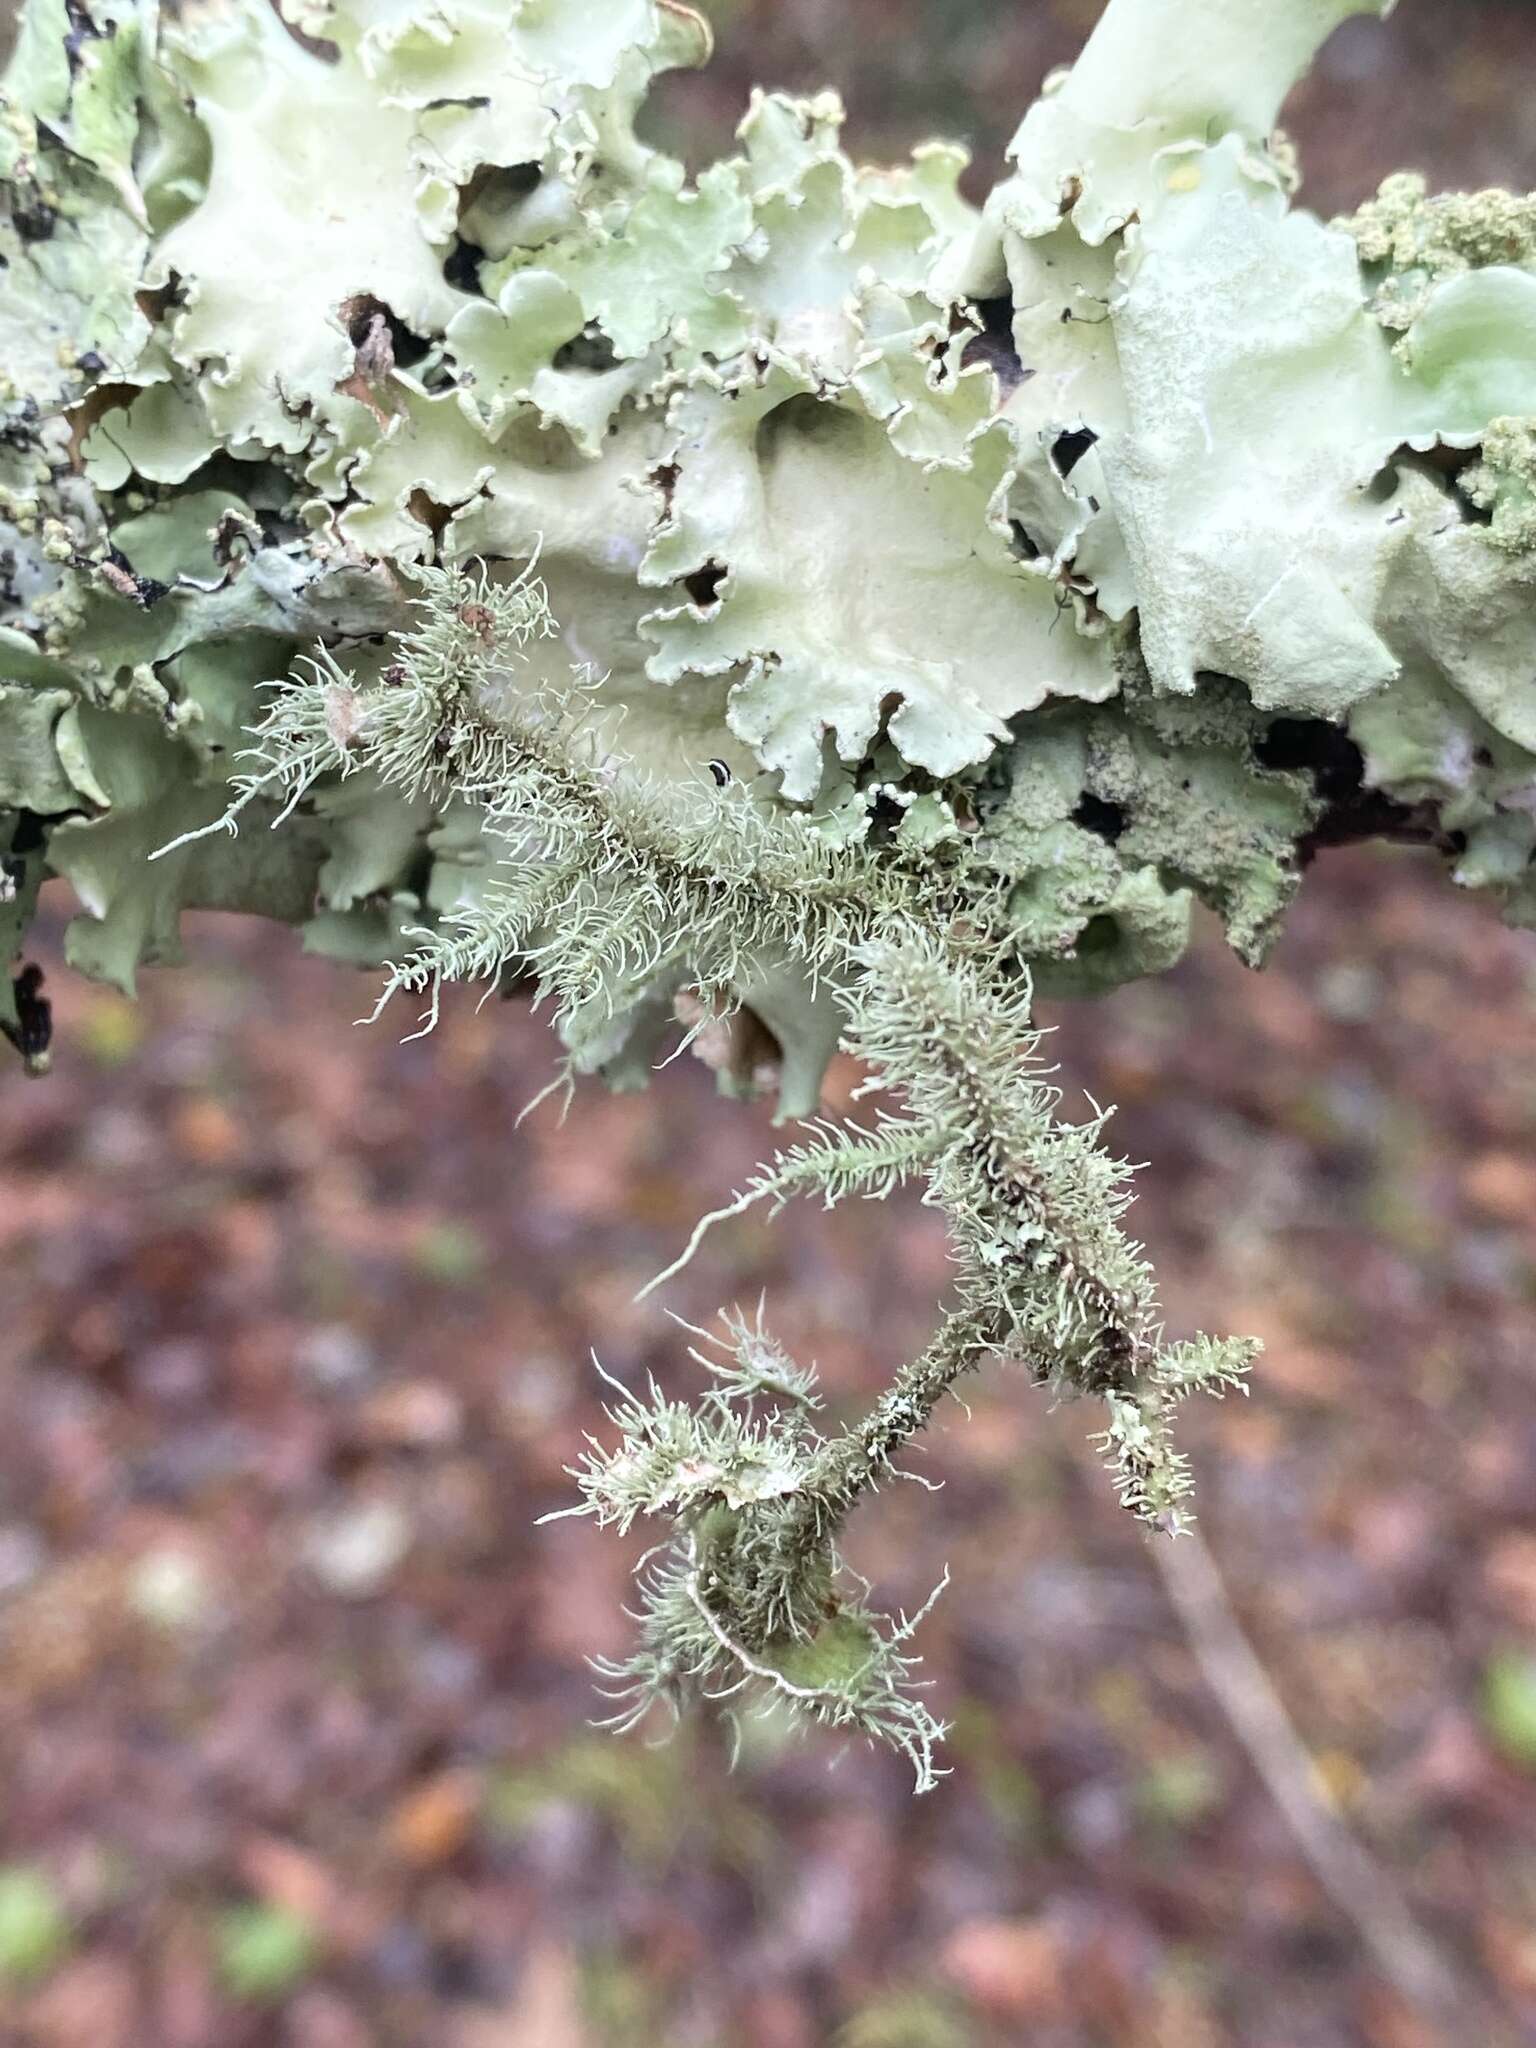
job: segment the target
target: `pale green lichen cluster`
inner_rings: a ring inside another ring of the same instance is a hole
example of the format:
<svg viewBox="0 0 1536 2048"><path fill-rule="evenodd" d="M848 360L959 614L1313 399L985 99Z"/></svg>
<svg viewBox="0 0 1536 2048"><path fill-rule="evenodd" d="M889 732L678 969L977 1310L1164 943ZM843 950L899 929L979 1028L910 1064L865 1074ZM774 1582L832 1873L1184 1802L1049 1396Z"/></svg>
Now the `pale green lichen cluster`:
<svg viewBox="0 0 1536 2048"><path fill-rule="evenodd" d="M1290 207L1293 165L1273 126L1285 90L1348 0L1255 10L1116 0L1081 59L1025 118L1009 176L979 212L958 194L959 151L929 144L898 170L857 168L840 149L837 99L755 96L735 155L692 181L634 130L653 77L708 55L704 23L676 0L313 6L286 21L254 0L108 15L32 0L0 116L5 558L0 802L32 817L7 936L45 868L82 897L70 958L128 988L140 960L175 958L180 910L215 903L294 919L314 948L368 962L477 887L475 824L353 790L313 793L282 835L146 855L217 817L262 684L316 640L375 665L429 561L540 562L559 627L537 681L591 667L599 715L648 769L689 788L718 764L837 843L963 848L1010 893L1017 951L1051 987L1092 988L1177 958L1194 898L1214 906L1244 958L1262 958L1316 836L1347 836L1326 726L1350 734L1376 802L1356 809L1448 846L1528 917L1530 619L1531 202L1491 194L1435 199L1397 178L1342 233ZM807 1052L787 1104L808 1107L817 1060ZM1422 733L1445 728L1439 775L1424 773ZM1314 723L1317 734L1270 743L1275 720Z"/></svg>
<svg viewBox="0 0 1536 2048"><path fill-rule="evenodd" d="M984 207L961 196L962 153L930 144L894 170L857 167L841 149L838 100L754 95L734 155L692 180L635 125L655 77L708 56L709 30L680 0L193 0L162 19L154 1L30 0L0 110L0 950L15 959L46 875L74 885L70 963L129 990L141 962L176 959L184 908L240 908L300 925L306 945L422 993L475 974L551 995L574 1069L639 1082L680 1028L731 1088L777 1087L783 1113L808 1113L839 1037L881 1058L915 1125L823 1134L763 1187L873 1192L916 1172L949 1215L970 1281L866 1483L981 1350L1022 1350L1037 1378L1109 1399L1114 1460L1132 1506L1166 1520L1183 1487L1164 1425L1185 1386L1229 1378L1242 1349L1163 1350L1147 1293L1095 1277L1132 1253L1115 1234L1117 1169L1084 1166L1092 1232L1039 1193L1062 1136L1034 1093L918 1114L952 1033L988 1045L1028 1032L1027 985L1085 993L1174 962L1199 901L1258 965L1318 847L1381 832L1430 842L1520 921L1536 924L1536 211L1508 194L1432 197L1406 177L1333 227L1293 205L1297 166L1275 124L1286 92L1334 25L1388 0L1113 0L1075 67L1049 80ZM803 1604L836 1580L837 1452L800 1418L747 1434L798 1459L794 1506L669 1499L678 1539L653 1611L704 1686L731 1668L770 1690L807 1651ZM841 1593L833 1604L868 1655L791 1694L811 1717L896 1735L926 1773L931 1728L904 1716L903 1651ZM40 1067L48 1032L35 969L0 978L0 1025ZM1017 1321L1038 1286L1061 1293L1052 1341Z"/></svg>

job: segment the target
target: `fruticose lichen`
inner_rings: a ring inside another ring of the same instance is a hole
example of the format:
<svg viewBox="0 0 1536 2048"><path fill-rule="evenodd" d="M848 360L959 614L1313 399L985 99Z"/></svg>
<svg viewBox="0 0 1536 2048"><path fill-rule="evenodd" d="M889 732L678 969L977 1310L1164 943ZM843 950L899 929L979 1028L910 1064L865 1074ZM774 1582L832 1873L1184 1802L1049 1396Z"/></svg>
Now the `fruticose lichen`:
<svg viewBox="0 0 1536 2048"><path fill-rule="evenodd" d="M183 909L226 906L299 924L306 946L424 992L465 974L550 994L574 1070L636 1084L681 1027L732 1089L777 1088L781 1115L809 1115L839 1039L865 1052L912 1119L823 1128L754 1192L876 1193L915 1175L952 1220L961 1302L874 1420L828 1437L757 1326L729 1325L730 1382L697 1414L626 1398L623 1449L585 1472L586 1507L607 1520L667 1512L677 1533L648 1601L641 1698L740 1684L817 1719L896 1739L928 1780L936 1725L911 1704L903 1631L882 1632L838 1578L837 1531L961 1370L999 1351L1058 1389L1103 1397L1121 1491L1149 1518L1175 1522L1186 1482L1164 1425L1185 1390L1234 1378L1249 1347L1164 1346L1143 1267L1117 1231L1122 1173L1025 1072L995 1087L1029 1037L1028 988L1087 993L1176 961L1198 900L1257 966L1318 848L1377 833L1430 843L1521 923L1536 919L1536 199L1426 193L1405 176L1333 227L1292 204L1297 169L1275 122L1287 90L1335 24L1384 0L1113 0L1075 67L1049 80L984 207L961 196L962 152L930 144L897 169L859 168L841 150L838 100L754 95L734 155L691 180L635 128L653 79L708 57L709 30L682 0L186 1L30 0L0 107L0 942L15 961L45 876L73 884L70 964L130 991L141 962L177 959ZM0 1023L35 1069L47 1064L48 1011L32 964L0 979Z"/></svg>

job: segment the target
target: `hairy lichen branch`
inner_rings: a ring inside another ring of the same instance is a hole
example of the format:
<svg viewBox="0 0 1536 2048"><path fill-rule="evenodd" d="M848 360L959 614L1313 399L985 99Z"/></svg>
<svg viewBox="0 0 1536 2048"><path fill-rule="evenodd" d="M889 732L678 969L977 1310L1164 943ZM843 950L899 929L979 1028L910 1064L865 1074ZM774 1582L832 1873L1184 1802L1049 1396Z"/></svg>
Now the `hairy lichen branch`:
<svg viewBox="0 0 1536 2048"><path fill-rule="evenodd" d="M844 1043L900 1107L862 1122L818 1119L694 1235L681 1266L712 1222L807 1192L829 1204L917 1179L951 1225L956 1297L926 1351L897 1370L864 1417L824 1430L815 1379L776 1344L762 1318L733 1313L693 1356L712 1380L698 1403L626 1392L609 1412L618 1448L592 1444L575 1470L580 1510L622 1533L644 1518L671 1525L668 1561L641 1576L641 1649L609 1678L675 1705L686 1695L764 1689L797 1716L893 1741L930 1783L939 1726L909 1691L909 1622L887 1627L872 1616L841 1561L841 1531L858 1503L885 1481L959 1379L993 1355L1012 1359L1053 1391L1109 1401L1108 1444L1122 1498L1139 1514L1174 1525L1189 1480L1168 1432L1175 1402L1194 1387L1235 1382L1254 1347L1210 1344L1163 1350L1146 1260L1121 1231L1129 1170L1101 1149L1102 1116L1065 1124L1041 1060L1028 977L997 934L991 880L955 856L940 895L897 845L830 846L797 817L766 812L746 789L707 778L681 793L642 774L610 747L590 678L574 679L564 697L529 671L532 649L553 637L546 593L533 578L503 586L485 572L425 571L416 624L397 634L378 678L354 681L327 651L271 703L246 790L301 800L333 753L409 798L474 800L497 852L480 894L390 974L388 990L518 973L569 1027L595 1010L612 1017L661 971L729 1005L766 955L792 961L813 987L825 981L843 1011Z"/></svg>

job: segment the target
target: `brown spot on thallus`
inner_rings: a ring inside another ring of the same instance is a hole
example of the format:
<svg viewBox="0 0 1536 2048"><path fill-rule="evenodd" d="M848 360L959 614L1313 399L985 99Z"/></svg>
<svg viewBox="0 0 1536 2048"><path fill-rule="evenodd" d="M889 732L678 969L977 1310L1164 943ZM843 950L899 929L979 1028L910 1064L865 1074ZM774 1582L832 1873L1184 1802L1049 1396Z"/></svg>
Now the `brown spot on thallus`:
<svg viewBox="0 0 1536 2048"><path fill-rule="evenodd" d="M663 522L669 521L672 515L675 490L681 474L680 466L675 463L662 463L649 473L648 480L660 494L662 506L661 517Z"/></svg>
<svg viewBox="0 0 1536 2048"><path fill-rule="evenodd" d="M393 340L387 320L381 312L373 312L363 338L356 348L356 369L371 387L376 388L387 380L395 368Z"/></svg>
<svg viewBox="0 0 1536 2048"><path fill-rule="evenodd" d="M132 573L109 560L104 560L99 565L99 573L103 581L119 595L131 601L138 602L138 591L137 582Z"/></svg>
<svg viewBox="0 0 1536 2048"><path fill-rule="evenodd" d="M484 646L489 647L494 644L494 615L487 606L477 601L469 601L459 607L458 616L462 624L475 634Z"/></svg>
<svg viewBox="0 0 1536 2048"><path fill-rule="evenodd" d="M234 560L237 551L252 552L251 530L243 516L232 510L226 510L213 530L212 549L215 560L222 565L229 566Z"/></svg>
<svg viewBox="0 0 1536 2048"><path fill-rule="evenodd" d="M115 549L112 555L97 564L98 573L103 581L119 595L147 610L167 593L168 586L156 579L135 574L121 555Z"/></svg>

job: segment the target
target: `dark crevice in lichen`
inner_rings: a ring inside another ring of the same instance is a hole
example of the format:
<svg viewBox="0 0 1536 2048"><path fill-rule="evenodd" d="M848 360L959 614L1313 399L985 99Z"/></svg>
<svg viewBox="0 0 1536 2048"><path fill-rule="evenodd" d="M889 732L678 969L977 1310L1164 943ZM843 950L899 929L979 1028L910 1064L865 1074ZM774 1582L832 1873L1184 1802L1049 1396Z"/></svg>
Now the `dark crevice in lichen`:
<svg viewBox="0 0 1536 2048"><path fill-rule="evenodd" d="M1005 295L971 302L974 313L981 320L981 331L974 334L964 347L961 360L962 369L984 362L998 379L1002 396L1006 398L1035 372L1023 365L1016 348L1013 326L1014 306L1010 295Z"/></svg>
<svg viewBox="0 0 1536 2048"><path fill-rule="evenodd" d="M10 212L11 221L18 239L25 245L50 240L55 228L57 214L45 204L37 187L18 183L13 193Z"/></svg>
<svg viewBox="0 0 1536 2048"><path fill-rule="evenodd" d="M1405 803L1365 784L1362 751L1343 729L1322 719L1274 719L1252 750L1259 765L1274 770L1309 773L1324 808L1315 823L1297 842L1297 861L1305 868L1322 849L1375 839L1430 845L1452 856L1464 851L1465 835L1445 828L1432 802Z"/></svg>
<svg viewBox="0 0 1536 2048"><path fill-rule="evenodd" d="M691 602L700 610L708 610L720 602L720 589L729 574L729 566L712 558L698 569L683 578L683 584Z"/></svg>
<svg viewBox="0 0 1536 2048"><path fill-rule="evenodd" d="M1104 839L1110 845L1116 844L1126 829L1127 817L1124 808L1119 804L1105 799L1090 790L1084 792L1072 816L1072 822Z"/></svg>
<svg viewBox="0 0 1536 2048"><path fill-rule="evenodd" d="M1253 745L1254 756L1262 767L1278 771L1311 773L1318 794L1328 806L1350 801L1360 792L1363 781L1363 758L1357 745L1342 728L1323 719L1281 717L1272 721Z"/></svg>
<svg viewBox="0 0 1536 2048"><path fill-rule="evenodd" d="M543 174L539 163L526 162L512 165L482 165L474 171L459 191L454 240L444 271L447 281L457 288L483 297L477 266L489 257L503 257L520 241L514 218L525 200L541 185ZM478 105L490 102L473 99L453 104Z"/></svg>
<svg viewBox="0 0 1536 2048"><path fill-rule="evenodd" d="M370 294L358 294L344 301L338 311L353 346L360 351L376 345L381 326L388 339L389 358L393 366L405 368L420 362L428 353L431 344L408 327L384 301Z"/></svg>
<svg viewBox="0 0 1536 2048"><path fill-rule="evenodd" d="M1096 914L1088 920L1076 943L1074 950L1075 957L1100 959L1111 954L1122 944L1122 933L1119 920L1108 911Z"/></svg>
<svg viewBox="0 0 1536 2048"><path fill-rule="evenodd" d="M1372 481L1368 494L1374 502L1389 502L1395 495L1403 472L1410 470L1430 479L1466 522L1485 526L1491 523L1492 508L1476 504L1463 487L1463 477L1483 459L1481 447L1455 448L1438 444L1427 450L1416 450L1404 444Z"/></svg>
<svg viewBox="0 0 1536 2048"><path fill-rule="evenodd" d="M574 337L560 346L553 354L550 365L557 371L584 371L599 373L610 371L617 367L619 359L611 340L597 321L591 321Z"/></svg>
<svg viewBox="0 0 1536 2048"><path fill-rule="evenodd" d="M442 265L442 273L445 280L452 288L471 295L485 297L479 275L480 266L486 259L486 251L457 233L451 243Z"/></svg>
<svg viewBox="0 0 1536 2048"><path fill-rule="evenodd" d="M1052 445L1051 459L1058 475L1065 480L1090 448L1097 442L1098 436L1092 429L1084 427L1059 434Z"/></svg>
<svg viewBox="0 0 1536 2048"><path fill-rule="evenodd" d="M0 1017L0 1030L16 1049L33 1073L46 1071L52 1036L52 1009L50 1000L40 993L44 979L43 969L36 962L27 962L12 979L12 1002L16 1018L15 1024Z"/></svg>
<svg viewBox="0 0 1536 2048"><path fill-rule="evenodd" d="M42 849L48 840L43 818L31 810L21 809L15 814L16 820L12 834L10 851L15 856L24 857Z"/></svg>

